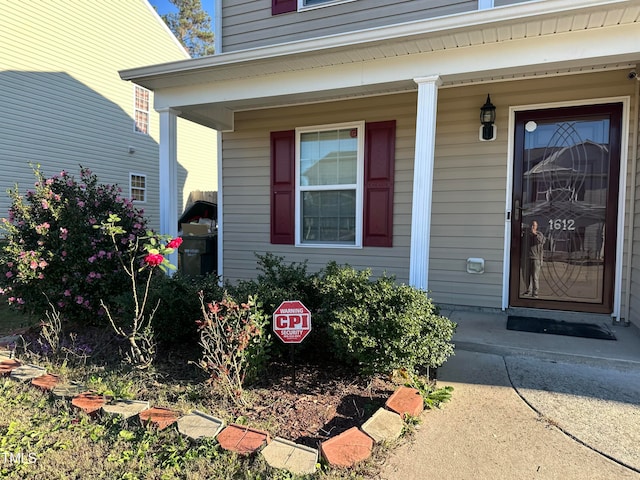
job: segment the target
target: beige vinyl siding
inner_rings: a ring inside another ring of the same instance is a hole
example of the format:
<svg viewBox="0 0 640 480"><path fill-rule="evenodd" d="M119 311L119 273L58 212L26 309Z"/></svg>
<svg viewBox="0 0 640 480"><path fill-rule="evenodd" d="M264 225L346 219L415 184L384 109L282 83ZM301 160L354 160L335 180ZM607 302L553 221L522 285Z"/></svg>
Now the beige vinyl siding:
<svg viewBox="0 0 640 480"><path fill-rule="evenodd" d="M434 299L440 303L498 307L500 303L502 287L505 197L506 187L506 110L499 106L502 100L496 90L505 86L499 84L490 86L441 89L438 96L438 110L436 130L436 138L429 274L429 289ZM479 142L478 135L480 106L485 102L487 89L491 90L493 103L498 107L498 139L493 142ZM470 257L485 258L485 273L481 275L471 275L466 272L466 260Z"/></svg>
<svg viewBox="0 0 640 480"><path fill-rule="evenodd" d="M640 112L632 112L631 117L631 132L636 132L635 139L632 133L630 138L635 141L635 152L633 146L633 142L630 142L631 148L631 153L636 155L636 172L630 172L630 176L635 175L635 194L635 205L633 218L630 218L631 224L628 228L632 229L633 233L633 245L630 269L631 273L629 309L629 317L624 320L628 321L632 321L636 326L640 326L640 157ZM633 100L632 105L636 106L640 100L634 97L638 95L638 88L637 86ZM634 183L629 183L629 189L633 188ZM631 166L632 161L628 162Z"/></svg>
<svg viewBox="0 0 640 480"><path fill-rule="evenodd" d="M415 93L285 108L236 113L235 132L223 134L224 256L224 277L231 281L256 277L256 259L253 252L264 253L269 252L286 257L287 262L308 260L309 271L317 271L333 259L342 265L347 263L359 269L370 268L376 276L385 272L396 275L400 282L408 282L411 201L415 119ZM270 244L270 132L293 129L297 127L363 120L368 122L397 120L394 207L395 211L393 244L392 248L320 248Z"/></svg>
<svg viewBox="0 0 640 480"><path fill-rule="evenodd" d="M231 281L256 277L256 260L252 252L271 252L285 257L287 261L308 261L311 271L317 270L331 260L361 268L371 268L376 276L386 271L397 276L398 282L408 282L412 197L416 93L394 95L287 108L237 113L236 130L223 136L224 174L224 275ZM436 303L500 308L503 283L506 203L507 193L509 107L633 95L634 84L626 79L626 71L606 72L439 89L438 102L429 274L429 290ZM270 210L269 132L304 126L358 120L373 121L397 119L393 248L333 249L304 248L269 244ZM497 141L479 142L479 112L488 92L497 108ZM485 258L485 274L477 275L466 273L466 260L470 257ZM636 230L636 245L640 243L640 231ZM636 254L634 261L638 270L640 263Z"/></svg>
<svg viewBox="0 0 640 480"><path fill-rule="evenodd" d="M552 78L506 82L467 87L445 88L439 91L430 260L429 288L434 299L439 303L499 308L501 304L507 185L508 143L508 123L509 107L547 103L632 95L634 86L626 78L626 70L606 73L570 75ZM479 112L488 92L497 108L497 140L492 142L478 141ZM485 273L481 275L466 273L466 260L469 256L485 258Z"/></svg>
<svg viewBox="0 0 640 480"><path fill-rule="evenodd" d="M130 172L147 175L147 202L141 204L155 229L159 227L159 175L158 168L159 116L151 109L149 135L135 134L133 126L133 84L120 79L117 71L127 68L189 58L144 0L132 0L112 2L88 2L72 0L59 0L55 2L26 2L11 0L0 3L0 28L3 32L0 53L0 167L4 173L0 182L2 193L18 182L21 192L33 186L33 177L30 164L39 164L46 175L58 174L63 169L78 176L80 164L96 173L101 183L118 184L128 197ZM202 170L201 164L215 155L215 132L185 121L179 121L180 130L191 139L200 138L199 144L191 144L187 152L181 145L179 160L185 170L193 163ZM6 212L9 205L8 197L0 193L0 211ZM194 172L195 178L204 178L203 174ZM135 153L129 154L129 147L133 147Z"/></svg>
<svg viewBox="0 0 640 480"><path fill-rule="evenodd" d="M222 51L226 52L330 35L429 18L444 16L462 12L477 10L477 0L400 0L393 2L382 0L359 0L315 9L271 16L271 0L224 0L222 10Z"/></svg>

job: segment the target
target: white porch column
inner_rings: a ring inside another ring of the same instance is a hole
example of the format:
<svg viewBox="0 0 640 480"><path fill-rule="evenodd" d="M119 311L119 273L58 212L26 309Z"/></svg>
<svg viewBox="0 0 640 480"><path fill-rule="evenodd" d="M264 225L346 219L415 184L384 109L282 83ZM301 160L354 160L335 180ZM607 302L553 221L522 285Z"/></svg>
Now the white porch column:
<svg viewBox="0 0 640 480"><path fill-rule="evenodd" d="M177 178L177 116L178 112L169 108L158 110L160 118L159 172L160 210L160 234L165 235L177 236L178 231ZM178 253L174 252L168 259L173 265L177 266Z"/></svg>
<svg viewBox="0 0 640 480"><path fill-rule="evenodd" d="M429 254L431 223L434 160L436 128L437 94L441 81L439 76L422 77L414 79L418 86L414 172L411 231L410 264L409 282L412 286L426 290L428 286Z"/></svg>

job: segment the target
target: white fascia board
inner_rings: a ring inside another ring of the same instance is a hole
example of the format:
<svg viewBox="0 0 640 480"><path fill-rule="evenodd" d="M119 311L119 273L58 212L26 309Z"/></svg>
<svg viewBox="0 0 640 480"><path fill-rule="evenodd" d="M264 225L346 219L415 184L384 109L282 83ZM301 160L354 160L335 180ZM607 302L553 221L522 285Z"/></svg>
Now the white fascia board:
<svg viewBox="0 0 640 480"><path fill-rule="evenodd" d="M220 54L188 60L123 70L119 72L122 79L137 81L148 88L154 89L154 78L160 76L164 77L176 75L179 79L185 73L204 69L238 65L247 62L274 59L288 55L306 53L369 43L405 38L426 33L451 32L457 29L471 29L486 25L495 25L506 22L517 21L523 22L528 18L545 15L584 11L596 7L612 7L635 3L628 0L582 0L578 3L574 0L541 0L483 10L477 10L433 19L429 19L329 36Z"/></svg>
<svg viewBox="0 0 640 480"><path fill-rule="evenodd" d="M213 103L231 104L249 99L263 99L268 104L268 99L315 92L324 92L395 83L406 85L407 80L428 75L440 75L445 85L465 77L476 78L481 74L489 75L530 74L546 72L556 69L564 71L569 68L586 67L608 63L635 62L640 58L640 30L635 23L591 30L582 30L561 34L528 38L499 43L471 46L462 48L373 60L357 63L318 68L203 84L161 89L155 95L155 108L175 107Z"/></svg>

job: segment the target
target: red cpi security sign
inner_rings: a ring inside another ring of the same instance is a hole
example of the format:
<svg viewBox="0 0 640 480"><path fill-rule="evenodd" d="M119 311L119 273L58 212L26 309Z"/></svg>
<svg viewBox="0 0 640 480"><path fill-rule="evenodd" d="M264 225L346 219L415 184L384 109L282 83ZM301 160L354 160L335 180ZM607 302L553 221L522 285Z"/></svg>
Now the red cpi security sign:
<svg viewBox="0 0 640 480"><path fill-rule="evenodd" d="M275 335L285 343L301 343L311 330L311 312L299 301L284 301L275 311L273 315L273 330Z"/></svg>

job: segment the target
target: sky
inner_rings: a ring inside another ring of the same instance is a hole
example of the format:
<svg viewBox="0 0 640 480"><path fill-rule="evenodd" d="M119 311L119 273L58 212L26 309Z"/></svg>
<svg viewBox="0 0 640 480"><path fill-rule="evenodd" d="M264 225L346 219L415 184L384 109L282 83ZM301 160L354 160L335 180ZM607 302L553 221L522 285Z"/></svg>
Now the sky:
<svg viewBox="0 0 640 480"><path fill-rule="evenodd" d="M177 13L177 8L168 0L148 0L151 5L155 7L160 15L163 15L169 13ZM215 30L214 19L214 4L215 0L201 0L202 8L210 15L212 28Z"/></svg>

